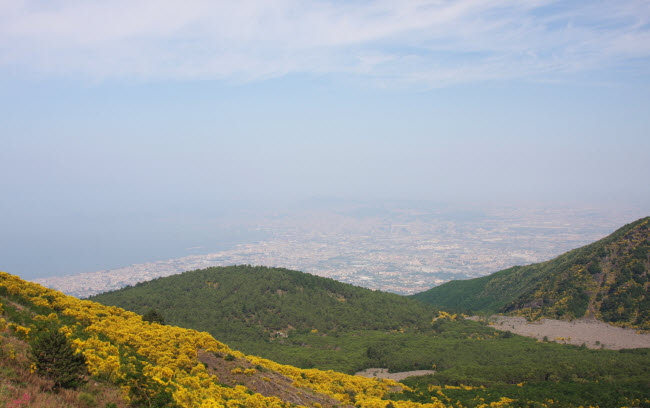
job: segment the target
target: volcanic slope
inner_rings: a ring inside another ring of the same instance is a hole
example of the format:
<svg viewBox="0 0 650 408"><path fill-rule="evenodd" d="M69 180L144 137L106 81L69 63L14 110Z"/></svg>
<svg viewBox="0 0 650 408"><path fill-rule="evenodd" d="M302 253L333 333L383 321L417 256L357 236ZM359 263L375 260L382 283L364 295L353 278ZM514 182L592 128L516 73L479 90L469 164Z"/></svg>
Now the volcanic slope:
<svg viewBox="0 0 650 408"><path fill-rule="evenodd" d="M569 318L594 317L603 321L623 326L650 330L650 224L650 217L645 217L622 227L607 237L591 244L568 252L552 260L525 266L517 266L483 277L469 280L449 282L411 297L438 307L463 311L489 313L505 313L525 316L532 319L544 317L553 318Z"/></svg>
<svg viewBox="0 0 650 408"><path fill-rule="evenodd" d="M397 383L316 370L302 370L253 356L247 356L226 346L204 332L147 322L140 316L124 310L74 298L0 271L0 401L8 402L6 407L114 407L127 405L131 407L183 408L251 407L288 408L297 406L332 407L350 406L373 407L387 404L380 398L403 388ZM62 378L75 379L63 385L83 392L75 394L63 389L59 399L47 384ZM25 343L44 344L40 339L62 338L64 343L45 341L46 346L30 353ZM401 406L415 408L421 405L409 403ZM30 369L29 358L36 363Z"/></svg>
<svg viewBox="0 0 650 408"><path fill-rule="evenodd" d="M204 332L147 322L142 317L122 309L77 299L0 272L0 373L13 358L13 346L7 336L18 336L27 341L37 338L43 330L62 332L85 358L91 378L106 380L119 387L130 406L182 408L236 406L257 407L324 406L393 407L406 408L549 406L554 408L588 406L629 406L650 407L650 349L620 350L595 350L550 342L542 342L496 330L486 325L440 311L428 328L389 331L355 330L344 332L294 334L266 343L301 351L307 358L326 357L319 365L338 359L348 367L364 360L365 367L386 367L392 370L436 369L435 375L403 380L410 388L401 393L399 384L313 369L304 370L238 352ZM95 399L99 406L110 406L98 392ZM38 391L27 390L31 401ZM33 375L47 374L38 370ZM52 404L35 406L67 406Z"/></svg>
<svg viewBox="0 0 650 408"><path fill-rule="evenodd" d="M252 344L262 344L284 339L291 334L305 333L334 334L356 330L369 331L409 331L430 328L432 319L438 314L434 307L402 296L363 288L306 273L278 268L241 265L226 267L215 267L157 279L89 298L105 305L118 306L137 313L144 314L151 309L158 311L169 324L206 331L229 344L236 344L246 352L258 352L258 348L246 348Z"/></svg>

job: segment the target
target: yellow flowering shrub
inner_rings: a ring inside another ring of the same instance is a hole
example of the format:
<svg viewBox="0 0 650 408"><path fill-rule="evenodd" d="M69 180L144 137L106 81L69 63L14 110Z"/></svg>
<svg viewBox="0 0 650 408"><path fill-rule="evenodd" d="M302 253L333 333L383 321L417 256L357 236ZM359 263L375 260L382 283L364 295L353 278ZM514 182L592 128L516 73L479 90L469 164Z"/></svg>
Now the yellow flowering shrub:
<svg viewBox="0 0 650 408"><path fill-rule="evenodd" d="M141 316L123 309L74 298L36 284L24 281L15 276L0 271L0 283L9 293L19 296L41 308L50 308L51 313L38 315L35 321L44 321L59 325L58 329L68 337L79 352L85 355L90 375L113 382L122 389L125 400L137 403L153 396L168 396L179 406L185 408L262 407L278 408L291 406L276 397L266 397L237 384L234 388L221 385L217 376L210 374L205 366L198 361L197 350L232 356L289 378L295 387L306 389L305 395L316 392L329 396L344 405L371 408L385 408L389 403L396 408L444 408L450 403L442 388L427 404L408 401L391 401L384 399L388 393L408 389L403 385L391 380L370 378L314 369L301 369L254 356L247 356L226 346L205 332L144 322ZM234 368L232 374L256 375L258 370ZM512 400L503 399L484 407L506 407ZM13 330L28 336L30 328L12 325ZM456 319L457 316L441 312L437 319ZM77 323L67 323L72 317ZM262 381L271 382L267 376ZM466 390L472 387L459 386Z"/></svg>
<svg viewBox="0 0 650 408"><path fill-rule="evenodd" d="M18 337L24 340L28 340L31 329L23 326L12 323L8 324L9 329L13 331L17 336Z"/></svg>
<svg viewBox="0 0 650 408"><path fill-rule="evenodd" d="M458 319L458 315L456 314L451 314L447 312L443 311L440 311L438 315L438 316L433 318L432 323L433 323L438 320L449 320L453 321Z"/></svg>
<svg viewBox="0 0 650 408"><path fill-rule="evenodd" d="M379 400L393 387L400 387L395 381L369 379L330 371L304 370L280 364L254 356L246 356L217 341L207 333L183 328L144 323L139 315L120 308L104 306L93 302L77 299L0 271L0 285L5 287L9 293L20 296L40 307L60 310L62 315L74 318L78 323L72 326L61 326L60 330L73 340L75 347L85 355L90 373L95 376L107 379L123 387L126 399L132 399L139 392L169 392L177 404L185 408L237 406L282 407L288 405L277 398L248 393L245 387L239 386L232 388L220 385L216 376L210 375L197 358L197 349L244 358L252 363L280 373L292 379L296 386L330 395L343 403L351 403L350 395L355 395L357 403L365 401L372 405L374 400ZM37 320L57 321L56 312L39 316ZM14 325L14 330L27 336L30 328ZM245 375L255 375L256 369L241 370Z"/></svg>

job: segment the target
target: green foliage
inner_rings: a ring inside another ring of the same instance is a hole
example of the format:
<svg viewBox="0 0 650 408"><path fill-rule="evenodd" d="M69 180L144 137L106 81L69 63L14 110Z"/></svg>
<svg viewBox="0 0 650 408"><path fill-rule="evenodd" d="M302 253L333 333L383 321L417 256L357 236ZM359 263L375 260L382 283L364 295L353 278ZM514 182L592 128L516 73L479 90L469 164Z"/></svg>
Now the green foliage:
<svg viewBox="0 0 650 408"><path fill-rule="evenodd" d="M364 289L294 271L245 266L194 271L137 285L126 289L97 296L94 300L142 313L152 308L162 311L169 323L207 331L239 350L303 368L313 367L351 373L370 367L386 367L392 372L435 368L436 375L406 381L415 391L402 397L427 403L437 394L428 387L468 385L485 388L443 390L445 394L469 407L498 402L501 397L517 399L515 406L634 406L636 399L650 400L647 381L650 376L650 350L638 350L633 353L601 350L537 341L494 329L485 324L464 320L439 319L432 323L434 309L411 299ZM596 306L601 304L619 314L621 301L636 292L640 301L630 303L630 310L637 306L643 311L644 294L633 290L646 282L647 271L637 275L639 258L618 262L639 245L617 246L616 242L642 242L641 229L629 228L601 246L573 251L547 263L512 268L489 277L447 285L455 289L443 295L460 310L480 309L489 314L509 307L539 309L557 316L578 317L584 315L595 298L594 293L601 294ZM617 271L614 283L594 286L592 280L610 274L613 268ZM593 273L587 269L597 263L603 272ZM540 298L530 293L542 293Z"/></svg>
<svg viewBox="0 0 650 408"><path fill-rule="evenodd" d="M331 334L353 330L418 330L429 327L436 310L432 307L402 296L358 287L305 273L279 268L241 266L208 268L157 279L119 290L98 295L90 299L100 303L117 306L142 314L153 308L165 316L166 323L208 332L220 340L232 344L246 352L256 351L245 345L285 341L290 333L307 333L317 329L319 334Z"/></svg>
<svg viewBox="0 0 650 408"><path fill-rule="evenodd" d="M339 325L330 330L315 330L310 324L286 331L286 336L254 338L231 343L234 349L248 348L250 353L305 368L314 367L352 373L367 367L388 367L392 372L419 369L436 369L436 375L405 380L415 391L394 398L429 402L438 395L433 387L467 385L486 388L443 388L444 394L452 400L446 405L453 406L457 400L467 407L481 406L484 401L489 405L503 397L516 399L512 406L528 407L629 406L649 407L650 390L647 386L650 375L650 349L622 350L590 350L585 347L540 342L506 332L498 331L486 324L467 320L438 319L431 324L431 308L417 304L429 314L418 323L400 330L387 329L388 323L376 323L377 329L354 328L351 318L347 326ZM168 388L144 385L147 380L143 374L143 357L125 347L120 347L120 366L125 368L123 384L129 384L132 406L175 407ZM339 292L328 291L327 299L335 298L341 303ZM210 281L211 291L220 288L224 283ZM262 320L250 319L251 327L259 326ZM316 295L313 307L323 307L321 301ZM235 359L231 354L218 354L226 360ZM238 293L246 298L250 293L240 288ZM290 290L280 295L289 302ZM347 310L342 316L354 316L354 310ZM29 313L32 307L25 302L24 313ZM312 286L312 293L318 294L321 289ZM372 313L384 313L384 308L377 308ZM356 316L366 316L366 311L358 311ZM567 304L567 312L578 307ZM328 322L317 322L324 328ZM406 305L417 303L407 299ZM0 299L5 307L10 304ZM153 306L146 304L145 311ZM59 316L61 322L67 317Z"/></svg>
<svg viewBox="0 0 650 408"><path fill-rule="evenodd" d="M89 408L95 407L97 404L97 402L95 398L92 394L85 392L80 392L77 397L77 402L78 400L80 406L84 407Z"/></svg>
<svg viewBox="0 0 650 408"><path fill-rule="evenodd" d="M484 277L460 281L451 281L426 291L410 296L413 298L432 305L462 312L474 312L495 313L507 303L515 299L528 288L536 282L538 275L526 267L516 266Z"/></svg>
<svg viewBox="0 0 650 408"><path fill-rule="evenodd" d="M144 406L154 408L177 408L178 406L174 401L170 390L161 384L149 382L143 371L144 365L144 359L140 356L134 353L125 352L120 354L120 364L125 367L132 367L126 371L122 381L129 384L129 398L134 406Z"/></svg>
<svg viewBox="0 0 650 408"><path fill-rule="evenodd" d="M489 401L497 401L502 396L543 403L547 398L563 402L552 406L588 406L587 401L621 401L601 406L625 406L625 401L639 397L650 398L650 389L642 387L650 376L650 349L640 349L633 351L592 350L576 346L553 343L543 343L513 334L506 336L501 332L471 321L446 321L441 324L439 333L412 332L354 331L336 336L325 336L309 333L293 335L281 346L260 350L274 359L305 367L314 367L352 373L367 367L387 367L392 372L435 368L436 375L418 378L421 385L414 394L407 394L408 399L424 398L420 402L430 402L430 397L436 395L427 391L429 385L452 386L465 385L484 386L486 390L454 391L444 390L445 394L461 400L464 406L472 406L469 401L478 395ZM591 396L587 394L599 385L600 389ZM523 389L513 384L525 383ZM536 405L521 403L522 407ZM412 385L412 380L406 380L407 385ZM573 384L565 387L565 383Z"/></svg>
<svg viewBox="0 0 650 408"><path fill-rule="evenodd" d="M464 312L503 313L522 314L530 318L549 317L580 318L590 311L602 320L650 330L650 299L646 288L650 278L650 260L648 256L650 245L650 216L623 227L602 240L566 253L550 261L524 266L510 268L485 277L463 281L453 281L412 296L413 298L436 306Z"/></svg>
<svg viewBox="0 0 650 408"><path fill-rule="evenodd" d="M83 355L79 353L75 353L71 344L63 333L53 329L41 332L33 341L31 345L31 354L38 373L54 381L55 388L74 388L80 385L83 381L83 376L86 372L85 359Z"/></svg>
<svg viewBox="0 0 650 408"><path fill-rule="evenodd" d="M162 325L166 324L163 316L155 309L150 309L142 316L143 320L152 323L157 323Z"/></svg>
<svg viewBox="0 0 650 408"><path fill-rule="evenodd" d="M567 310L570 315L574 317L580 317L584 316L587 310L589 302L589 297L587 293L580 289L577 289L575 294L567 301Z"/></svg>
<svg viewBox="0 0 650 408"><path fill-rule="evenodd" d="M648 399L647 382L640 380L611 383L613 382L553 381L519 386L512 384L493 386L484 389L476 388L469 390L444 388L443 392L450 400L460 404L464 407L477 407L484 403L488 406L499 401L503 397L514 399L510 406L524 408L533 407L537 408L582 407L588 406L599 407L622 407L627 406L650 407L650 403ZM403 381L414 390L400 394L393 394L388 398L415 401L425 403L430 401L431 397L439 397L435 390L429 391L429 377L414 377Z"/></svg>

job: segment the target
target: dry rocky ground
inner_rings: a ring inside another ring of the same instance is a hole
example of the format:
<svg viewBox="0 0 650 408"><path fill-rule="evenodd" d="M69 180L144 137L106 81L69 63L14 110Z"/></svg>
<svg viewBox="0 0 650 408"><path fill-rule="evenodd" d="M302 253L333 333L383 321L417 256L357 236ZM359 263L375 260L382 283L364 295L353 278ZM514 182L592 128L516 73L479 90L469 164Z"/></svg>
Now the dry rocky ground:
<svg viewBox="0 0 650 408"><path fill-rule="evenodd" d="M245 359L228 359L219 354L198 350L198 360L205 365L209 373L216 375L221 383L232 387L242 385L253 391L268 397L276 397L284 401L303 406L313 406L317 403L326 408L331 408L337 406L343 406L340 402L328 396L306 388L298 388L293 385L293 381L287 377L259 366L255 366Z"/></svg>
<svg viewBox="0 0 650 408"><path fill-rule="evenodd" d="M650 348L650 334L644 334L638 333L633 329L617 327L594 319L580 319L572 321L568 321L549 319L543 319L533 322L527 322L524 317L494 315L490 317L490 325L499 330L508 331L521 335L543 340L545 337L549 340L569 344L580 345L584 344L590 348L604 348L617 350L627 348ZM478 320L478 316L472 316L471 320Z"/></svg>
<svg viewBox="0 0 650 408"><path fill-rule="evenodd" d="M400 381L408 377L413 376L421 376L436 373L432 370L420 370L401 372L393 373L389 373L388 369L384 368L369 368L362 371L355 373L355 375L371 378L380 378L391 379L396 381Z"/></svg>

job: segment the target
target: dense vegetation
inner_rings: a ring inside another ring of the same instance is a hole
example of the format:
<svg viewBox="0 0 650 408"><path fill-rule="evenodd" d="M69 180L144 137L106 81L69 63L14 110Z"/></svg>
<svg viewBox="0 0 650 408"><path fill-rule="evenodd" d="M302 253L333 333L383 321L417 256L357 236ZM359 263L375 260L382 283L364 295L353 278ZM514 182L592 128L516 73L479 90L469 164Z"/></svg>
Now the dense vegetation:
<svg viewBox="0 0 650 408"><path fill-rule="evenodd" d="M295 335L286 340L285 349L277 354L283 357L291 354L298 363L308 362L310 366L326 369L346 370L350 367L388 367L392 372L419 369L436 369L436 375L405 382L410 386L418 385L414 391L398 397L425 402L438 392L428 393L429 388L441 387L454 402L460 399L463 406L478 406L477 395L489 403L499 401L503 396L520 401L515 406L533 406L551 399L556 402L547 406L624 406L626 401L644 400L650 397L650 349L616 351L608 350L592 350L582 347L565 345L552 342L543 342L495 330L488 326L469 321L443 318L437 320L429 332L399 332L361 331L324 336L310 333ZM262 348L262 353L274 354L275 350ZM471 386L469 390L448 387ZM604 401L619 401L606 405Z"/></svg>
<svg viewBox="0 0 650 408"><path fill-rule="evenodd" d="M507 313L523 315L533 319L541 317L564 318L577 318L589 315L618 325L650 330L650 217L646 217L621 228L609 236L594 243L567 253L547 262L510 268L485 277L463 281L452 281L413 296L413 298L440 307L468 312Z"/></svg>
<svg viewBox="0 0 650 408"><path fill-rule="evenodd" d="M481 387L445 385L434 385L431 376L426 377L412 377L403 381L410 389L403 393L389 396L390 398L420 402L429 401L433 398L439 398L444 395L443 401L452 407L518 407L522 408L575 407L645 407L650 406L650 402L647 398L648 381L627 382L624 388L620 383L578 382L574 381L564 382L523 383L510 385L497 385L489 387Z"/></svg>
<svg viewBox="0 0 650 408"><path fill-rule="evenodd" d="M6 288L0 282L0 406L10 408L93 408L125 408L129 403L122 397L123 391L116 385L97 377L87 382L86 362L82 355L77 353L67 337L59 331L48 331L50 320L45 316L37 314L33 306L19 297L7 293Z"/></svg>
<svg viewBox="0 0 650 408"><path fill-rule="evenodd" d="M218 299L228 296L230 306L224 306L226 319L234 313L240 320L233 320L233 327L245 327L263 335L228 343L234 347L245 346L248 351L272 360L305 368L313 367L351 373L370 367L385 367L394 372L421 369L435 369L437 374L406 382L414 389L390 398L430 402L432 397L440 397L439 391L451 398L447 405L473 407L485 403L501 403L505 406L576 406L585 405L618 406L627 405L648 406L650 369L650 350L622 351L598 350L534 340L493 329L486 324L467 320L442 312L434 312L425 308L426 320L409 316L408 325L394 326L395 315L384 312L383 305L389 302L376 301L381 296L392 300L394 295L368 291L298 272L267 268L231 267L198 271L161 279L109 294L128 301L117 305L124 307L134 304L143 312L155 307L170 323L179 315L210 314L201 303L194 304L189 300L204 297L207 281L211 286L207 296L216 296L214 287L236 288L229 281L226 271L231 273L230 278L239 281L242 273L259 273L264 282L250 282L249 290L237 289L228 295L222 293ZM290 304L296 300L309 303L305 318L297 318L296 329L274 334L275 327L289 326L292 317L276 316L283 323L266 329L261 322L268 321L266 315L280 307L276 302L286 302L285 308L291 316L298 316L302 313ZM326 308L348 307L374 303L374 309L363 311L338 311L340 315L348 317L341 325L327 320L336 314ZM368 322L353 320L368 313L374 314ZM242 318L244 304L251 314L246 321ZM411 301L397 304L405 308L411 308ZM255 307L274 305L257 313ZM177 299L170 295L174 290L182 294ZM346 293L345 302L338 300L341 293ZM313 294L304 299L300 295L306 292ZM353 302L351 292L359 294ZM255 295L262 299L246 300ZM603 405L600 401L617 402ZM220 280L212 279L219 272ZM386 314L386 323L380 320ZM325 282L326 288L318 287ZM506 403L510 399L518 401Z"/></svg>
<svg viewBox="0 0 650 408"><path fill-rule="evenodd" d="M227 407L354 406L374 408L463 407L534 407L633 406L650 408L650 349L610 351L538 341L496 330L484 322L469 321L405 297L372 291L294 271L258 267L240 266L195 271L150 282L105 295L121 306L139 311L144 317L120 308L80 300L0 272L0 400L11 406L67 406ZM503 271L496 278L469 281L469 290L478 295L467 304L482 305L483 310L523 311L529 315L578 316L590 312L606 320L638 325L647 310L648 218L623 228L608 238L545 263ZM342 374L369 367L386 367L394 371L433 369L436 374L406 379L403 385ZM214 331L228 340L231 348L207 334L163 323ZM56 393L57 387L77 387L76 394ZM243 349L263 357L248 356L234 349ZM37 383L41 386L26 388L23 383ZM61 367L51 364L59 359L65 360ZM305 368L279 364L267 358Z"/></svg>
<svg viewBox="0 0 650 408"><path fill-rule="evenodd" d="M36 338L32 340L31 347L34 369L52 381L55 389L62 388L75 388L82 384L83 380L83 376L86 372L86 362L83 354L76 352L74 347L63 333L54 328L47 330L37 334Z"/></svg>
<svg viewBox="0 0 650 408"><path fill-rule="evenodd" d="M30 335L44 324L50 329L62 333L84 357L88 371L92 377L119 386L124 400L134 407L204 408L241 407L289 407L295 404L277 396L278 391L275 387L266 388L265 395L255 390L273 379L285 382L282 396L297 397L315 407L322 406L357 405L361 407L383 407L388 402L382 399L390 390L402 388L396 383L316 370L302 370L253 356L247 356L224 345L206 333L155 323L144 322L140 316L122 309L80 300L0 272L0 352L11 351L8 337L19 337L24 341L30 341ZM227 373L232 377L245 379L240 382L235 379L227 384L220 382L220 377L214 374L216 368L226 364L241 364ZM251 388L241 385L248 378L259 378L258 385ZM394 401L397 407L421 407L417 403ZM33 366L36 375L48 375ZM310 403L317 395L321 402ZM201 362L199 355L206 356L205 363ZM16 406L25 406L20 400Z"/></svg>
<svg viewBox="0 0 650 408"><path fill-rule="evenodd" d="M7 350L6 335L21 336L26 340L44 324L64 334L84 356L89 372L94 378L113 383L121 388L124 399L132 406L180 407L291 406L281 397L254 393L259 384L269 384L272 389L279 387L276 382L289 378L288 386L296 399L323 395L331 400L319 400L322 406L354 404L360 407L440 407L507 407L650 406L650 350L595 350L553 343L545 343L495 330L485 324L465 320L441 311L425 330L339 330L330 334L292 331L290 336L281 340L288 349L323 365L329 364L325 357L338 356L338 364L349 365L354 359L375 366L387 366L397 370L417 368L435 368L436 374L406 381L411 387L402 392L389 393L397 384L311 369L303 370L237 352L204 333L142 321L142 317L121 309L76 299L0 272L0 302L4 307L0 318L1 338L0 350ZM216 377L214 365L230 364L228 386L223 369ZM210 354L216 363L199 359L200 349ZM247 384L230 382L233 377L260 381Z"/></svg>
<svg viewBox="0 0 650 408"><path fill-rule="evenodd" d="M279 268L240 266L209 268L153 280L115 291L95 296L89 299L108 305L121 307L140 314L150 313L155 309L167 323L208 332L228 344L237 344L238 349L248 353L263 354L260 348L273 349L274 345L289 344L285 339L308 333L335 335L355 330L370 331L418 331L423 328L429 329L433 317L437 314L432 307L398 295L366 289L305 273ZM298 364L295 359L278 358L284 362ZM267 354L271 357L280 357L280 354Z"/></svg>

